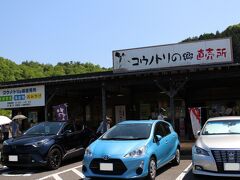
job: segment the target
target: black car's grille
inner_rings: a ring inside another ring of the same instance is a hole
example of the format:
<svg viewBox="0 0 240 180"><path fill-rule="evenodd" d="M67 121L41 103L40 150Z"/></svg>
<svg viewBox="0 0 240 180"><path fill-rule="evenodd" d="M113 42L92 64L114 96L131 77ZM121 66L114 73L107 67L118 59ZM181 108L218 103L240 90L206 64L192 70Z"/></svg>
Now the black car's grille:
<svg viewBox="0 0 240 180"><path fill-rule="evenodd" d="M125 172L126 172L127 169L123 162L119 159L110 159L106 160L100 159L93 159L90 164L90 168L95 174L112 175L121 175ZM113 171L104 171L100 170L100 163L112 163L113 165Z"/></svg>
<svg viewBox="0 0 240 180"><path fill-rule="evenodd" d="M224 170L224 163L240 163L240 150L212 150L212 152L214 159L215 159L218 171L219 172L227 172L225 171ZM231 173L233 173L232 170Z"/></svg>
<svg viewBox="0 0 240 180"><path fill-rule="evenodd" d="M22 145L4 145L3 148L3 153L8 153L6 154L10 153L12 154L27 153L34 153L36 151L34 147L30 145L24 145L26 146Z"/></svg>
<svg viewBox="0 0 240 180"><path fill-rule="evenodd" d="M16 156L18 157L17 163L27 163L31 162L31 155L29 154L21 154ZM8 162L10 160L8 158L10 157L7 155L3 155L2 159L4 162Z"/></svg>

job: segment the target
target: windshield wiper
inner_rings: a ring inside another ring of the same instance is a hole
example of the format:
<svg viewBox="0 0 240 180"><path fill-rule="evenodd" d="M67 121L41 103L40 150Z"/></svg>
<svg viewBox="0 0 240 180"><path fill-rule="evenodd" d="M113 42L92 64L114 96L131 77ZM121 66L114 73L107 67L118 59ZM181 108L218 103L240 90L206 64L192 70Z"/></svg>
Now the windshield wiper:
<svg viewBox="0 0 240 180"><path fill-rule="evenodd" d="M104 140L138 140L147 139L142 137L140 138L101 138Z"/></svg>
<svg viewBox="0 0 240 180"><path fill-rule="evenodd" d="M48 135L46 136L51 135L57 135L54 133L45 133L45 135Z"/></svg>
<svg viewBox="0 0 240 180"><path fill-rule="evenodd" d="M129 139L123 138L102 138L102 140L127 140Z"/></svg>
<svg viewBox="0 0 240 180"><path fill-rule="evenodd" d="M139 140L148 139L145 137L140 137L138 138L133 138L128 140Z"/></svg>
<svg viewBox="0 0 240 180"><path fill-rule="evenodd" d="M230 132L227 134L240 134L239 132Z"/></svg>

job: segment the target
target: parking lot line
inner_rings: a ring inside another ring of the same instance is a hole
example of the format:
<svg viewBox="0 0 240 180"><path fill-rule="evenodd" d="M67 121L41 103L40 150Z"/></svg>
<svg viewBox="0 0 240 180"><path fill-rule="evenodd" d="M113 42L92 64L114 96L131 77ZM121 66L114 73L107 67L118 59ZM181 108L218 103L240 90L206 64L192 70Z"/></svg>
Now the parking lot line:
<svg viewBox="0 0 240 180"><path fill-rule="evenodd" d="M57 180L62 180L62 178L61 178L57 175L67 172L72 171L76 173L77 174L74 170L76 170L77 171L76 169L82 167L82 165L78 166L62 171L57 173L56 173L43 177L39 179L36 180L43 180L53 177ZM84 175L80 172L78 171L78 173L80 174L81 173L81 176L79 175L81 177L82 179L82 175L84 178ZM58 178L60 179L57 179Z"/></svg>
<svg viewBox="0 0 240 180"><path fill-rule="evenodd" d="M63 180L58 174L54 174L53 177L55 180Z"/></svg>
<svg viewBox="0 0 240 180"><path fill-rule="evenodd" d="M7 171L9 172L5 172L0 175L5 176L31 176L32 174L32 172L29 172L25 174L26 173L19 174L21 173L14 174L10 174L15 171Z"/></svg>
<svg viewBox="0 0 240 180"><path fill-rule="evenodd" d="M86 177L81 173L81 172L76 169L72 169L72 171L82 178Z"/></svg>
<svg viewBox="0 0 240 180"><path fill-rule="evenodd" d="M191 162L190 165L175 179L178 180L182 180L187 173L191 170L192 164Z"/></svg>

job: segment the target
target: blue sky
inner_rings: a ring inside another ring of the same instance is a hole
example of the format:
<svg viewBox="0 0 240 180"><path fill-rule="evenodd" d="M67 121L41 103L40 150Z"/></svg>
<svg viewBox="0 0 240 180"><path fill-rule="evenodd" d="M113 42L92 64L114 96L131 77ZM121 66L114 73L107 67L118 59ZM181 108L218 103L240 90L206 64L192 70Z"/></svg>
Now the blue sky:
<svg viewBox="0 0 240 180"><path fill-rule="evenodd" d="M223 0L162 0L0 0L0 56L11 60L19 64L23 61L28 60L33 60L45 64L49 63L54 65L58 62L74 61L87 62L98 64L103 67L112 67L112 51L115 50L158 45L176 43L184 39L202 34L225 30L230 25L238 24L240 16L240 0L234 0L229 1Z"/></svg>

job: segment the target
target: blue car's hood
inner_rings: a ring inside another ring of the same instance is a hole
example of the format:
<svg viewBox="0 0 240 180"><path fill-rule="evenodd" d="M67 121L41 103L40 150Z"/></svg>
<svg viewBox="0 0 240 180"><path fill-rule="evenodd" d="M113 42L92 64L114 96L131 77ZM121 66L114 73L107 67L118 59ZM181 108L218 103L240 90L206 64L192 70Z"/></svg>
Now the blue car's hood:
<svg viewBox="0 0 240 180"><path fill-rule="evenodd" d="M97 140L93 143L91 144L89 148L90 148L94 155L99 156L106 155L119 156L123 156L130 152L147 144L148 140L149 139L143 140L104 140L98 139L100 140Z"/></svg>
<svg viewBox="0 0 240 180"><path fill-rule="evenodd" d="M51 139L53 136L54 135L48 136L30 136L22 135L22 136L14 138L12 138L8 140L7 141L8 144L11 145L23 145L36 142L47 139Z"/></svg>

